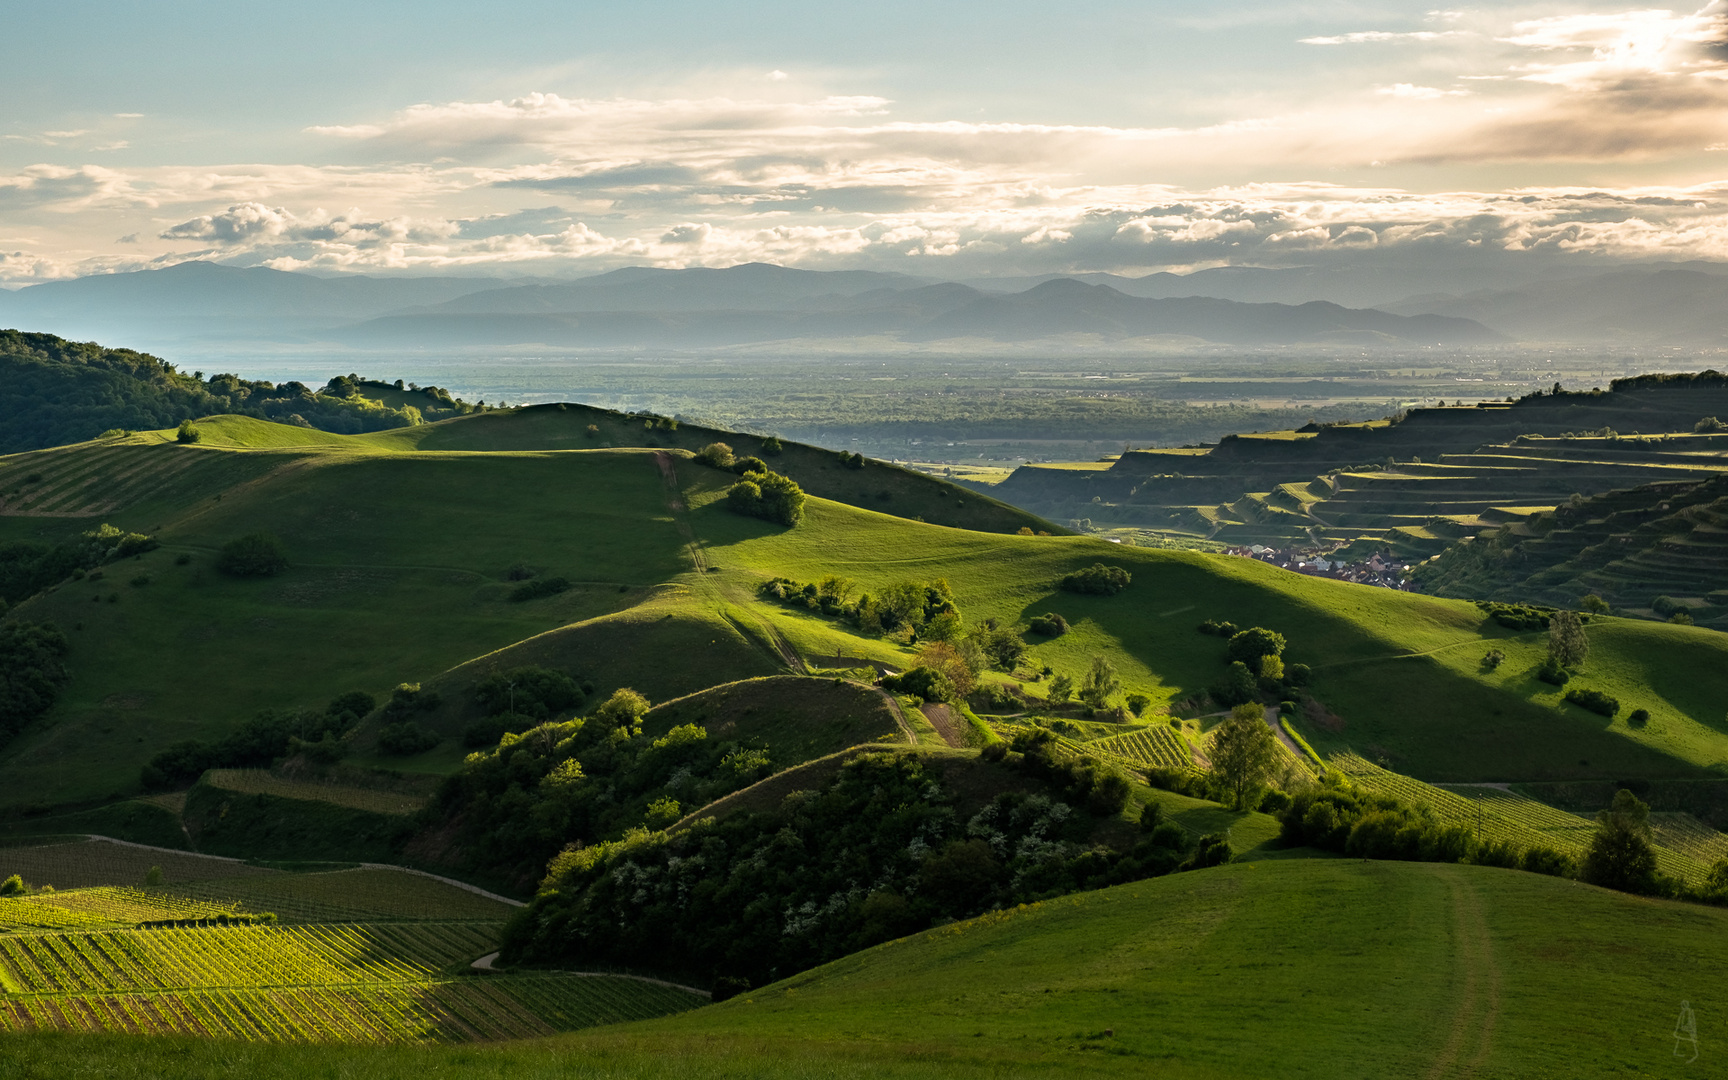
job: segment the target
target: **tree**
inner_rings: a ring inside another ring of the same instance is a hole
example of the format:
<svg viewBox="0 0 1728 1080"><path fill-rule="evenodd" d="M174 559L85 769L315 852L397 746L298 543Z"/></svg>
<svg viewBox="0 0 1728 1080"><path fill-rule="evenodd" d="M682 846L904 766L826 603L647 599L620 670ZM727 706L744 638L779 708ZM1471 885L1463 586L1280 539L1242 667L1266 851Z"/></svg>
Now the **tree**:
<svg viewBox="0 0 1728 1080"><path fill-rule="evenodd" d="M1244 663L1256 674L1264 674L1261 661L1264 656L1280 657L1286 646L1286 640L1283 635L1261 627L1253 627L1234 634L1227 643L1227 655L1230 660Z"/></svg>
<svg viewBox="0 0 1728 1080"><path fill-rule="evenodd" d="M1107 704L1109 699L1122 689L1116 668L1106 657L1095 656L1092 660L1090 669L1081 686L1078 695L1081 700L1096 709L1103 709Z"/></svg>
<svg viewBox="0 0 1728 1080"><path fill-rule="evenodd" d="M1210 695L1221 704L1228 706L1236 706L1253 700L1258 690L1258 683L1252 671L1241 660L1232 663L1222 680L1210 688Z"/></svg>
<svg viewBox="0 0 1728 1080"><path fill-rule="evenodd" d="M280 541L270 533L260 531L237 538L223 547L216 561L217 569L236 577L254 577L273 576L288 567L288 560Z"/></svg>
<svg viewBox="0 0 1728 1080"><path fill-rule="evenodd" d="M1213 733L1210 754L1213 772L1231 796L1231 805L1236 809L1248 809L1258 802L1257 795L1272 775L1277 759L1276 741L1265 720L1264 710L1258 704L1246 703L1235 707L1229 716Z"/></svg>
<svg viewBox="0 0 1728 1080"><path fill-rule="evenodd" d="M642 720L651 707L649 700L643 695L629 688L619 688L595 711L594 716L607 728L628 728L635 732L639 732Z"/></svg>
<svg viewBox="0 0 1728 1080"><path fill-rule="evenodd" d="M1610 612L1610 606L1599 594L1591 593L1583 597L1580 603L1580 608L1584 611L1597 614L1606 614Z"/></svg>
<svg viewBox="0 0 1728 1080"><path fill-rule="evenodd" d="M1575 668L1582 664L1589 652L1589 642L1578 614L1570 611L1555 611L1550 620L1549 655L1562 668Z"/></svg>
<svg viewBox="0 0 1728 1080"><path fill-rule="evenodd" d="M202 437L201 431L195 426L191 419L181 421L176 434L176 441L181 444L195 444L200 442Z"/></svg>
<svg viewBox="0 0 1728 1080"><path fill-rule="evenodd" d="M917 654L918 666L928 668L941 673L951 685L954 696L964 698L970 695L976 685L976 676L982 665L973 666L976 654L969 655L954 644L944 641L932 641L924 644Z"/></svg>
<svg viewBox="0 0 1728 1080"><path fill-rule="evenodd" d="M1580 867L1580 877L1588 883L1632 893L1650 893L1657 890L1657 864L1648 822L1649 808L1630 791L1623 789L1617 792L1610 807L1597 814L1598 826Z"/></svg>
<svg viewBox="0 0 1728 1080"><path fill-rule="evenodd" d="M1011 627L987 625L979 628L973 635L978 641L979 646L992 665L999 670L1012 672L1027 651L1026 643L1018 632Z"/></svg>
<svg viewBox="0 0 1728 1080"><path fill-rule="evenodd" d="M1127 696L1125 701L1131 713L1136 717L1140 717L1151 703L1150 697L1142 693L1134 693Z"/></svg>
<svg viewBox="0 0 1728 1080"><path fill-rule="evenodd" d="M1073 696L1074 686L1072 678L1066 675L1057 675L1052 679L1048 693L1048 700L1054 704L1064 704Z"/></svg>
<svg viewBox="0 0 1728 1080"><path fill-rule="evenodd" d="M715 468L727 468L733 462L733 450L729 445L722 442L715 442L703 447L696 455L699 460Z"/></svg>
<svg viewBox="0 0 1728 1080"><path fill-rule="evenodd" d="M1131 581L1131 575L1122 567L1096 563L1090 567L1064 576L1058 582L1058 586L1064 590L1079 593L1113 596L1125 589Z"/></svg>
<svg viewBox="0 0 1728 1080"><path fill-rule="evenodd" d="M55 626L17 620L0 627L0 743L49 711L70 677L63 661L71 650L66 636Z"/></svg>

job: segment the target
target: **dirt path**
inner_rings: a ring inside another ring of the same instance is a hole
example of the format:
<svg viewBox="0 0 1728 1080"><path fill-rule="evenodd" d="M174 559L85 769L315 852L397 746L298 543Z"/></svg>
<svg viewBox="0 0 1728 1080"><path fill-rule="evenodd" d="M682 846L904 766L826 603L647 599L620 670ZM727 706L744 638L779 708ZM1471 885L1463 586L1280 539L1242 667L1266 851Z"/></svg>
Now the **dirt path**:
<svg viewBox="0 0 1728 1080"><path fill-rule="evenodd" d="M949 705L940 703L928 703L921 706L920 710L942 738L950 747L962 747L966 745L962 729Z"/></svg>
<svg viewBox="0 0 1728 1080"><path fill-rule="evenodd" d="M885 699L909 745L918 746L918 739L915 730L910 723L899 701L895 695L888 691L877 688Z"/></svg>
<svg viewBox="0 0 1728 1080"><path fill-rule="evenodd" d="M1288 750L1299 760L1305 763L1310 763L1307 755L1283 729L1280 723L1280 714L1277 706L1266 706L1264 710L1264 719L1275 738L1284 748Z"/></svg>
<svg viewBox="0 0 1728 1080"><path fill-rule="evenodd" d="M620 973L573 971L560 971L555 973L582 977L611 978L620 978L682 990L711 1000L711 993L687 985L641 976ZM487 971L499 970L493 966L501 953L494 951L474 961L471 965L473 969Z"/></svg>
<svg viewBox="0 0 1728 1080"><path fill-rule="evenodd" d="M657 451L654 456L662 477L663 485L668 491L667 505L672 514L673 522L690 555L694 567L698 573L706 573L709 567L700 541L687 519L687 507L682 499L677 479L675 463L670 455L663 451Z"/></svg>
<svg viewBox="0 0 1728 1080"><path fill-rule="evenodd" d="M1476 888L1455 875L1447 880L1454 919L1451 945L1457 980L1456 1003L1446 1040L1425 1076L1430 1080L1475 1076L1492 1051L1494 1032L1501 1009L1501 975Z"/></svg>

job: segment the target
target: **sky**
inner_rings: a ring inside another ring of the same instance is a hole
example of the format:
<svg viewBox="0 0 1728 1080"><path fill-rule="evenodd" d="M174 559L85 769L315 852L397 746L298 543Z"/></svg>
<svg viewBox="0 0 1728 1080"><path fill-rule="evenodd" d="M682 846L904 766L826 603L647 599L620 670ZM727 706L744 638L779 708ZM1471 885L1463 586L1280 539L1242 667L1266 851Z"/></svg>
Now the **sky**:
<svg viewBox="0 0 1728 1080"><path fill-rule="evenodd" d="M236 3L61 0L8 11L9 54L0 83L0 286L205 260L323 273L575 276L627 265L722 266L757 260L816 269L866 268L949 278L1097 271L1135 275L1218 266L1526 265L1535 268L1728 258L1728 0L1675 8L1572 2L1449 8L1368 2L831 3L637 0L633 3Z"/></svg>

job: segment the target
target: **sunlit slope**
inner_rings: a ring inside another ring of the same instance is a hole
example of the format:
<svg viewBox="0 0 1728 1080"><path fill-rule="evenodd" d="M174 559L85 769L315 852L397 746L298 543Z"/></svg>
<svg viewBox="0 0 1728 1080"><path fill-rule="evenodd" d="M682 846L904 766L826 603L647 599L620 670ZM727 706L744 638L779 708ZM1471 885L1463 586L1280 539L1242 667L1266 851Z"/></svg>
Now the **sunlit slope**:
<svg viewBox="0 0 1728 1080"><path fill-rule="evenodd" d="M88 1038L23 1041L10 1047L22 1075L71 1075L93 1067L112 1077L247 1075L264 1079L345 1073L390 1080L465 1070L484 1076L805 1077L1155 1076L1172 1078L1457 1076L1570 1078L1701 1075L1673 1036L1684 1001L1696 1019L1699 1049L1708 1054L1710 1025L1728 1006L1719 972L1728 960L1728 911L1641 899L1552 878L1487 868L1338 859L1246 863L1121 886L939 928L881 946L716 1005L657 1020L572 1034L539 1043L463 1049L342 1047L338 1049Z"/></svg>
<svg viewBox="0 0 1728 1080"><path fill-rule="evenodd" d="M1728 638L1712 631L1611 619L1598 620L1589 629L1595 648L1576 685L1602 688L1626 703L1615 722L1560 702L1560 691L1533 678L1545 651L1545 634L1514 634L1490 621L1472 604L1295 575L1252 560L1187 552L1126 548L1087 538L1004 537L925 527L834 504L817 504L804 525L791 532L764 532L697 494L690 501L713 563L808 581L837 572L873 590L897 580L947 578L969 622L988 617L1020 622L1046 611L1058 611L1074 628L1053 642L1031 637L1034 658L1079 679L1095 654L1112 658L1128 687L1169 702L1203 690L1223 674L1223 643L1194 629L1205 618L1276 629L1291 641L1285 659L1315 667L1314 692L1346 721L1341 733L1310 732L1322 749L1353 748L1412 775L1431 780L1507 780L1600 775L1699 775L1728 758L1728 730L1721 703L1728 700ZM1060 575L1100 560L1130 568L1135 583L1117 598L1078 596L1054 588ZM775 605L766 610L792 640L826 648L840 629L836 622ZM1489 647L1504 649L1510 658L1497 672L1483 671L1480 660ZM1651 709L1652 723L1640 730L1624 720L1635 706Z"/></svg>
<svg viewBox="0 0 1728 1080"><path fill-rule="evenodd" d="M551 629L634 606L688 566L652 453L621 451L550 455L324 455L302 458L260 480L203 500L159 531L163 548L106 569L101 579L70 582L19 607L17 617L54 621L72 637L72 680L49 725L11 744L0 767L0 789L48 804L105 794L134 783L141 760L178 739L213 737L259 709L318 705L351 688L383 695L398 682L428 679L444 669ZM293 565L274 578L240 581L213 569L221 544L262 528L281 538ZM510 603L509 568L520 565L574 583L563 594L522 603ZM246 459L251 453L163 447L165 451Z"/></svg>

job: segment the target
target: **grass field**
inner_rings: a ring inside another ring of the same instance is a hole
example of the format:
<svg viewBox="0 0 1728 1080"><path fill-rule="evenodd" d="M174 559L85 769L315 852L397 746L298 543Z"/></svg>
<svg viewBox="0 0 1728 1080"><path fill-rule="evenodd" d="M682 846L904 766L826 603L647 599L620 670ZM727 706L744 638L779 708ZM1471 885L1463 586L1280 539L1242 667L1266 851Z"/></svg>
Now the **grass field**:
<svg viewBox="0 0 1728 1080"><path fill-rule="evenodd" d="M1286 658L1315 668L1315 693L1346 722L1343 731L1306 733L1321 753L1355 751L1427 781L1467 782L1711 776L1728 767L1728 639L1706 630L1607 618L1591 623L1592 654L1579 681L1653 714L1641 729L1582 712L1532 676L1543 652L1542 635L1505 632L1469 604L1300 577L1248 560L1110 545L1090 538L969 532L812 497L805 523L791 530L731 514L721 503L732 476L677 457L672 488L653 450L543 448L589 444L566 414L536 408L351 438L238 419L205 421L206 444L175 447L161 434L48 452L68 459L42 481L113 507L102 518L159 534L165 547L21 604L10 617L54 620L71 636L73 681L53 715L0 752L0 805L33 809L133 794L140 761L179 738L212 738L260 708L315 707L355 687L381 696L399 681L422 681L442 691L445 708L423 720L446 741L417 759L376 754L369 727L355 744L356 764L442 774L461 763L458 735L472 718L467 686L494 670L544 663L593 682L599 695L628 684L663 702L739 679L783 674L792 655L905 665L909 652L838 621L757 599L756 584L777 574L810 581L837 572L874 591L900 580L947 578L970 625L988 617L1016 623L1053 609L1074 625L1062 638L1034 641L1031 658L1078 679L1098 654L1115 662L1127 690L1147 693L1159 707L1201 691L1223 673L1220 642L1192 631L1203 617L1272 627L1291 639ZM126 506L119 465L79 466L78 453L138 455L144 468L177 455L248 463L177 511L162 501ZM262 526L282 538L293 565L278 578L236 581L213 570L214 552L229 538ZM1120 597L1077 596L1053 588L1060 575L1100 559L1130 568L1136 583ZM518 565L574 583L558 596L512 604L509 571ZM89 527L93 519L0 516L9 536ZM195 678L171 677L159 658L163 647L197 659ZM1499 669L1485 672L1478 661L1490 645L1509 655ZM836 466L835 485L866 476Z"/></svg>
<svg viewBox="0 0 1728 1080"><path fill-rule="evenodd" d="M1108 889L943 927L864 952L724 1003L658 1020L493 1048L281 1047L87 1037L16 1042L13 1064L25 1076L71 1075L100 1060L104 1076L279 1077L362 1075L387 1080L456 1071L472 1077L828 1077L1155 1076L1176 1078L1449 1076L1586 1078L1620 1076L1680 1077L1706 1074L1673 1051L1682 1001L1694 1011L1704 1056L1728 1011L1719 971L1728 958L1728 912L1629 897L1550 878L1478 867L1309 859L1242 864Z"/></svg>

